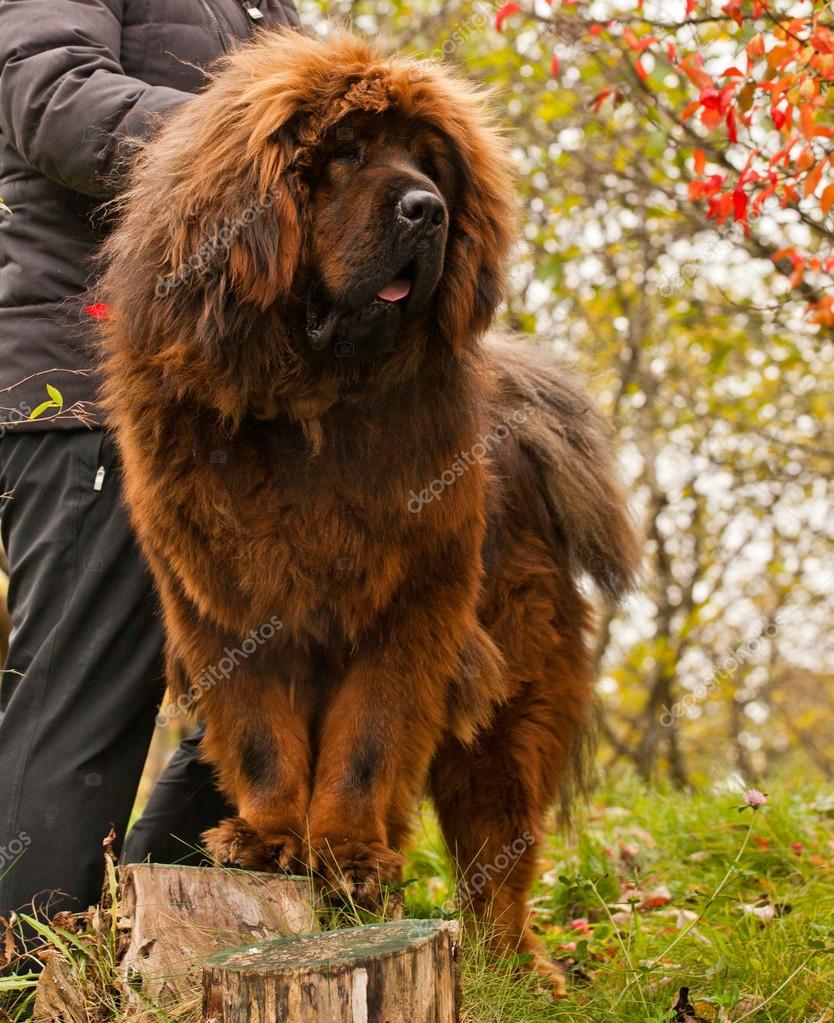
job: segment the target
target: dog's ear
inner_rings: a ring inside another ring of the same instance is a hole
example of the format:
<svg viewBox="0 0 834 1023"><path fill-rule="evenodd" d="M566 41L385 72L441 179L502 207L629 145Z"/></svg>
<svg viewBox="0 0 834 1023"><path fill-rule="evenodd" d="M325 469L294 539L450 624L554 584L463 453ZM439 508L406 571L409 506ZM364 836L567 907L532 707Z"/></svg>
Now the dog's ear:
<svg viewBox="0 0 834 1023"><path fill-rule="evenodd" d="M239 229L230 242L227 263L229 280L237 296L263 310L288 294L298 266L302 245L300 185L293 171L293 160L297 145L294 121L279 128L263 145L258 180L253 182L255 191L239 219Z"/></svg>
<svg viewBox="0 0 834 1023"><path fill-rule="evenodd" d="M102 298L112 306L108 343L112 352L120 346L145 352L179 397L197 393L230 421L238 420L251 395L288 359L289 342L280 313L292 286L302 247L301 217L293 164L297 154L291 113L276 100L254 111L241 84L233 79L218 80L198 102L186 104L145 147L133 164L130 186L120 197L121 220L101 252L101 266L108 269L99 287ZM272 343L262 344L265 330Z"/></svg>
<svg viewBox="0 0 834 1023"><path fill-rule="evenodd" d="M197 292L210 293L215 301L224 302L231 290L237 300L253 305L262 311L287 296L300 258L302 235L296 183L292 171L293 147L292 133L289 128L262 142L259 152L245 153L245 139L238 139L237 159L229 159L228 138L219 153L213 152L210 144L195 155L195 163L187 170L179 169L181 188L173 188L169 208L160 212L172 221L162 257L164 271L159 277L161 288L167 292L185 286Z"/></svg>

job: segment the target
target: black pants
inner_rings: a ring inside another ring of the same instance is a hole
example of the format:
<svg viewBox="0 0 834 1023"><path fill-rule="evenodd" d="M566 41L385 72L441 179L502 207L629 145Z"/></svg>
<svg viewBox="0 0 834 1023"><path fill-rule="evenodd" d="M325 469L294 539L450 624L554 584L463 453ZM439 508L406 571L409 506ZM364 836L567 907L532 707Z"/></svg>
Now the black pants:
<svg viewBox="0 0 834 1023"><path fill-rule="evenodd" d="M120 839L128 822L162 694L162 627L152 585L134 540L122 499L119 467L111 439L100 430L7 433L0 440L0 495L0 527L10 566L9 608L13 626L10 648L0 687L0 915L34 904L49 911L82 909L97 901L103 876L102 841L113 824ZM214 789L208 768L198 760L196 740L182 744L125 847L125 859L194 862L200 833L229 811ZM94 483L104 469L100 490Z"/></svg>

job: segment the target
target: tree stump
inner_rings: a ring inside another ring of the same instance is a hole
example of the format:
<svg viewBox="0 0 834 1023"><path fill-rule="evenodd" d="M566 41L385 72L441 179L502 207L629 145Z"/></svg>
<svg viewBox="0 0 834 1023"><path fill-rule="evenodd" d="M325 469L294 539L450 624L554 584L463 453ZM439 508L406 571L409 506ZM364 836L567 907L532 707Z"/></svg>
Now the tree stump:
<svg viewBox="0 0 834 1023"><path fill-rule="evenodd" d="M319 930L313 903L313 890L309 879L227 869L143 864L120 867L121 893L120 924L128 933L127 947L119 967L125 999L131 1006L199 1004L202 959L218 950L238 947L248 941L262 941L279 936Z"/></svg>
<svg viewBox="0 0 834 1023"><path fill-rule="evenodd" d="M408 1023L456 1023L459 1019L459 987L457 963L457 923L429 920L405 920L316 934L294 936L211 956L205 963L203 975L203 1023Z"/></svg>

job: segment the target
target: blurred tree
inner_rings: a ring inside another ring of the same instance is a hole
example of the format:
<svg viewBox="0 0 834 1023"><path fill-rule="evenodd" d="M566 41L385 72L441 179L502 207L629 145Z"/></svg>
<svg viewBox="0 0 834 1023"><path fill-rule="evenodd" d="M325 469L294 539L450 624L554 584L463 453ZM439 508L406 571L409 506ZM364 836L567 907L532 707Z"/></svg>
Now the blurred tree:
<svg viewBox="0 0 834 1023"><path fill-rule="evenodd" d="M592 102L595 108L627 99L645 106L679 144L691 150L690 199L706 200L708 216L720 226L732 218L752 239L755 252L769 255L810 303L811 321L834 327L834 232L828 215L834 207L834 92L834 15L828 0L727 0L723 3L698 0L658 3L636 0L623 4L554 0L546 15L531 7L525 15L557 40L581 40L585 49L608 64L614 55L613 71ZM793 210L805 233L780 240L755 229L767 201ZM510 2L496 12L497 27L521 8Z"/></svg>

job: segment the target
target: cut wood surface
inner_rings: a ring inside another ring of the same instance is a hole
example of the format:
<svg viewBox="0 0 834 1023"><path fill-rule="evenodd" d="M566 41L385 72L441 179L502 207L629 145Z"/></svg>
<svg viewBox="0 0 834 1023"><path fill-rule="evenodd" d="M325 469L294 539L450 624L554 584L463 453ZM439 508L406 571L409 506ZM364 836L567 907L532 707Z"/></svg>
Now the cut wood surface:
<svg viewBox="0 0 834 1023"><path fill-rule="evenodd" d="M286 935L319 930L313 903L313 891L309 879L226 869L142 864L121 867L121 924L130 936L120 968L125 996L131 1005L199 1003L202 961L217 950L235 948L246 942L258 942Z"/></svg>
<svg viewBox="0 0 834 1023"><path fill-rule="evenodd" d="M457 924L445 921L405 920L316 934L301 935L212 955L205 964L203 979L203 1023L457 1023L459 1016L459 991L457 961Z"/></svg>

